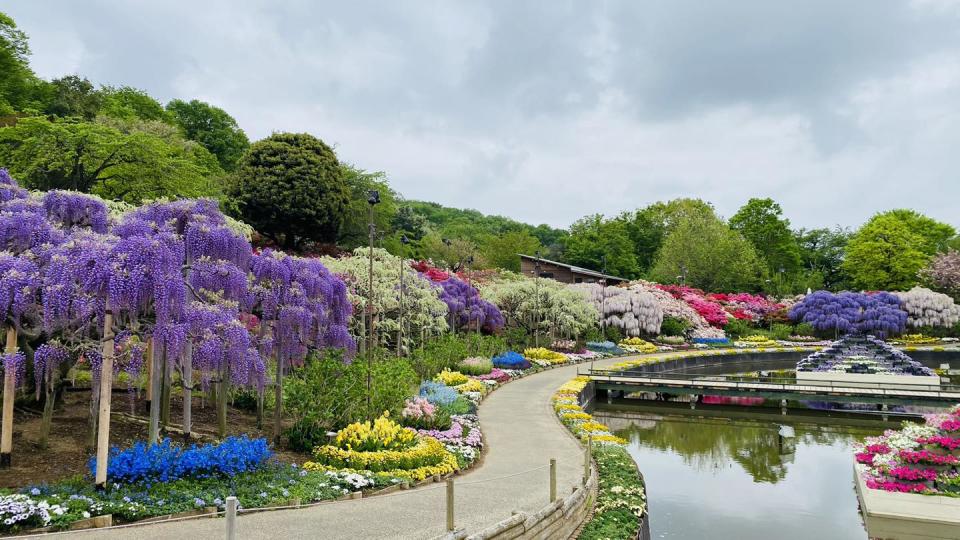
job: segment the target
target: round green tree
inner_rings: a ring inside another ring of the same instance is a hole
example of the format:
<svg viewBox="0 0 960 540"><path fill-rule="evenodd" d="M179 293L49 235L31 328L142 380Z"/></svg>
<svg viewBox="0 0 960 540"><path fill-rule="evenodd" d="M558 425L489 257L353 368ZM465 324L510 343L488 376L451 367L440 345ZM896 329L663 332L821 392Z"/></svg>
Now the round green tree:
<svg viewBox="0 0 960 540"><path fill-rule="evenodd" d="M261 233L288 249L299 249L304 241L331 242L335 241L349 203L349 192L338 160L331 148L319 139L308 134L277 133L252 145L243 158L235 174L234 199L243 219Z"/></svg>

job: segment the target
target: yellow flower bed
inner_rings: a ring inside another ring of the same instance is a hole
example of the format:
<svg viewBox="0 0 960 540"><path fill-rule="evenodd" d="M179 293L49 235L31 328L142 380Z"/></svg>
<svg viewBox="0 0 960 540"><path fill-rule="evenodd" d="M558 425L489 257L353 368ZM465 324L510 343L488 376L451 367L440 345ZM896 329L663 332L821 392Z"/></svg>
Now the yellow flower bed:
<svg viewBox="0 0 960 540"><path fill-rule="evenodd" d="M416 433L401 426L397 423L389 419L389 412L384 412L384 414L373 422L353 423L339 431L332 446L349 451L369 452L383 450L401 450L411 447L416 441Z"/></svg>
<svg viewBox="0 0 960 540"><path fill-rule="evenodd" d="M475 379L469 379L464 383L452 387L461 394L469 392L478 392L482 394L486 393L488 389L487 385L480 381Z"/></svg>
<svg viewBox="0 0 960 540"><path fill-rule="evenodd" d="M638 337L632 337L621 340L617 346L627 351L644 354L648 354L657 352L657 347L653 344L646 341Z"/></svg>
<svg viewBox="0 0 960 540"><path fill-rule="evenodd" d="M585 412L578 403L579 394L591 379L586 376L579 376L562 385L553 395L554 408L563 424L582 440L586 440L588 436L595 442L613 444L626 444L624 439L614 436L606 425L595 421L591 415Z"/></svg>
<svg viewBox="0 0 960 540"><path fill-rule="evenodd" d="M448 386L457 386L468 382L471 379L466 375L456 371L450 371L449 369L445 369L434 377L434 381L442 383Z"/></svg>
<svg viewBox="0 0 960 540"><path fill-rule="evenodd" d="M564 354L541 347L537 348L528 348L523 351L523 356L529 360L537 360L551 364L558 364L567 362L568 358Z"/></svg>
<svg viewBox="0 0 960 540"><path fill-rule="evenodd" d="M303 465L308 470L338 470L349 469L382 473L402 478L421 480L432 475L453 473L458 469L456 456L447 450L442 443L431 437L422 436L411 448L403 450L360 451L343 449L331 445L321 446L314 449L315 462L308 462Z"/></svg>
<svg viewBox="0 0 960 540"><path fill-rule="evenodd" d="M890 340L895 343L906 344L926 344L939 342L938 338L923 335L922 333L916 334L905 334L898 338Z"/></svg>

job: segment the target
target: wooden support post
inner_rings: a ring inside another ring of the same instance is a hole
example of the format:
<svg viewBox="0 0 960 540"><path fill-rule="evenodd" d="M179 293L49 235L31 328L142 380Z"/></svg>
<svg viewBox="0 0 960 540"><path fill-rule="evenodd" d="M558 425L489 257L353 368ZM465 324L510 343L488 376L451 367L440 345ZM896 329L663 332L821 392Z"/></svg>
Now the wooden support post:
<svg viewBox="0 0 960 540"><path fill-rule="evenodd" d="M592 434L588 434L586 446L584 456L584 467L583 484L585 485L588 483L590 475L590 470L592 458Z"/></svg>
<svg viewBox="0 0 960 540"><path fill-rule="evenodd" d="M12 439L13 431L16 372L12 369L4 369L4 377L2 403L2 427L0 427L0 468L9 468L12 463ZM17 348L16 342L17 334L16 330L12 326L7 328L5 352L9 354L16 352Z"/></svg>
<svg viewBox="0 0 960 540"><path fill-rule="evenodd" d="M112 387L112 378L114 355L113 315L109 304L105 310L102 351L102 360L100 378L100 396L99 405L95 484L100 488L105 487L107 479L109 440Z"/></svg>
<svg viewBox="0 0 960 540"><path fill-rule="evenodd" d="M147 409L149 412L153 398L153 385L152 383L154 370L153 361L154 356L153 341L152 337L147 340L145 355L145 361L147 369L147 379L145 391L145 400Z"/></svg>
<svg viewBox="0 0 960 540"><path fill-rule="evenodd" d="M161 364L162 384L160 394L160 423L161 429L165 431L170 423L171 400L172 390L172 359L168 358Z"/></svg>
<svg viewBox="0 0 960 540"><path fill-rule="evenodd" d="M152 398L150 402L150 414L148 434L148 444L152 445L159 443L159 431L161 400L160 401L163 358L164 354L161 345L155 340L151 340L151 368L149 385Z"/></svg>
<svg viewBox="0 0 960 540"><path fill-rule="evenodd" d="M551 458L550 461L550 499L549 499L551 503L557 501L557 463L555 458Z"/></svg>
<svg viewBox="0 0 960 540"><path fill-rule="evenodd" d="M238 505L238 500L236 496L228 496L226 499L226 540L235 540L236 536L236 521Z"/></svg>
<svg viewBox="0 0 960 540"><path fill-rule="evenodd" d="M455 527L454 522L454 483L453 479L446 479L446 527L448 531L454 531Z"/></svg>
<svg viewBox="0 0 960 540"><path fill-rule="evenodd" d="M183 428L183 436L185 441L189 442L191 437L192 425L192 374L193 370L192 365L192 345L188 343L182 362L182 374L181 378L183 389L182 397L183 401L183 416L182 420Z"/></svg>

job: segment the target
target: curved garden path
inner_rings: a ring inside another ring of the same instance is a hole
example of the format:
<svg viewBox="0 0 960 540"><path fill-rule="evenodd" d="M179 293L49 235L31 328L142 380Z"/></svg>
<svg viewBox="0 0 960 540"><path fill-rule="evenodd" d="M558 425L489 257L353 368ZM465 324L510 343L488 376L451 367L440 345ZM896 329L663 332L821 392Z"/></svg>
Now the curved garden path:
<svg viewBox="0 0 960 540"><path fill-rule="evenodd" d="M456 478L455 503L456 526L472 533L509 517L513 511L535 511L549 502L549 458L557 458L558 494L564 497L581 480L584 452L574 437L559 423L552 409L550 398L557 388L576 375L579 364L551 369L509 383L490 394L481 404L478 412L488 451L481 464ZM238 517L237 530L239 539L313 538L336 539L429 539L445 534L445 484L439 483L381 496L324 504L309 508L256 513ZM201 519L175 523L161 523L108 530L94 530L76 535L85 538L135 538L139 540L177 538L218 538L224 535L224 519ZM598 368L631 358L620 357L595 362ZM537 471L509 476L540 467Z"/></svg>

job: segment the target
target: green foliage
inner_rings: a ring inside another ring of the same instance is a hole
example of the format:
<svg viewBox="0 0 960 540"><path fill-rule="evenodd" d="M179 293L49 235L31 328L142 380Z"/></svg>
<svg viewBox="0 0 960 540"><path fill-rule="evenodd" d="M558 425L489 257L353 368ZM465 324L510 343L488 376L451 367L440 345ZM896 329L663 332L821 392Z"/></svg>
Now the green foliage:
<svg viewBox="0 0 960 540"><path fill-rule="evenodd" d="M481 242L480 247L485 265L497 268L502 268L516 272L520 272L520 259L518 254L530 254L540 251L542 247L539 239L528 231L512 231L499 235L487 235Z"/></svg>
<svg viewBox="0 0 960 540"><path fill-rule="evenodd" d="M751 198L730 220L730 226L748 240L766 263L771 274L779 273L781 269L788 274L792 274L799 269L801 262L799 250L796 239L790 228L789 220L782 218L782 208L770 198Z"/></svg>
<svg viewBox="0 0 960 540"><path fill-rule="evenodd" d="M708 291L750 291L758 288L763 270L760 260L751 244L738 233L730 228L716 216L695 214L681 218L664 242L656 258L656 263L651 272L651 278L662 283L677 283L680 276L686 271L686 284Z"/></svg>
<svg viewBox="0 0 960 540"><path fill-rule="evenodd" d="M665 202L657 202L632 213L623 213L617 219L625 224L629 236L632 244L640 273L647 273L652 267L655 261L655 256L662 245L665 238L682 218L697 215L714 215L713 207L708 203L699 199L680 198Z"/></svg>
<svg viewBox="0 0 960 540"><path fill-rule="evenodd" d="M236 170L233 197L244 221L253 225L256 230L289 249L299 249L305 241L333 242L339 232L350 197L339 162L331 149L322 141L308 134L276 133L251 146Z"/></svg>
<svg viewBox="0 0 960 540"><path fill-rule="evenodd" d="M398 208L396 213L393 217L391 224L394 230L407 236L410 241L419 241L427 232L427 218L406 203Z"/></svg>
<svg viewBox="0 0 960 540"><path fill-rule="evenodd" d="M244 153L250 145L249 140L234 118L220 108L198 100L187 102L177 99L167 104L166 108L173 120L183 131L186 137L201 144L216 156L224 170L231 171L235 169Z"/></svg>
<svg viewBox="0 0 960 540"><path fill-rule="evenodd" d="M458 272L470 266L482 266L477 245L473 241L463 238L446 238L434 231L430 231L420 242L419 254L423 258L432 260L437 265Z"/></svg>
<svg viewBox="0 0 960 540"><path fill-rule="evenodd" d="M781 340L787 340L793 332L793 326L786 324L781 324L777 323L772 325L771 326L770 332L772 339Z"/></svg>
<svg viewBox="0 0 960 540"><path fill-rule="evenodd" d="M799 323L794 328L794 333L795 335L812 337L816 335L815 329L811 324L807 323Z"/></svg>
<svg viewBox="0 0 960 540"><path fill-rule="evenodd" d="M684 336L689 327L689 323L685 320L676 318L676 317L665 316L661 325L661 335L672 336Z"/></svg>
<svg viewBox="0 0 960 540"><path fill-rule="evenodd" d="M931 256L939 252L945 251L949 246L950 242L957 234L955 228L950 225L935 220L910 209L894 209L877 215L880 216L890 216L901 222L913 233L919 236L923 240L917 247L924 253Z"/></svg>
<svg viewBox="0 0 960 540"><path fill-rule="evenodd" d="M344 364L340 352L328 351L321 356L309 358L303 367L294 372L284 383L284 407L293 416L294 424L287 432L290 445L293 449L306 450L327 441L326 433L340 429L350 423L366 419L368 414L366 406L366 387L367 363L365 358L358 358L349 364ZM371 364L372 410L380 414L388 409L393 416L399 414L407 398L414 393L420 380L406 359L398 359L379 349L374 353L375 361Z"/></svg>
<svg viewBox="0 0 960 540"><path fill-rule="evenodd" d="M597 447L593 455L597 465L599 484L594 516L584 526L579 536L580 540L636 539L640 524L639 519L646 511L646 500L645 487L640 477L635 463L625 448L619 445Z"/></svg>
<svg viewBox="0 0 960 540"><path fill-rule="evenodd" d="M565 262L598 271L604 271L608 274L626 278L639 277L639 268L626 225L620 220L604 220L602 215L597 214L584 217L573 224L570 229L570 235L563 240Z"/></svg>
<svg viewBox="0 0 960 540"><path fill-rule="evenodd" d="M756 333L754 328L751 327L747 321L739 319L731 319L724 327L724 332L731 338L736 338L754 333Z"/></svg>
<svg viewBox="0 0 960 540"><path fill-rule="evenodd" d="M145 121L160 121L166 123L171 123L172 119L161 103L143 91L129 86L116 87L104 86L100 91L102 99L102 104L99 110L99 114L128 120L137 119Z"/></svg>
<svg viewBox="0 0 960 540"><path fill-rule="evenodd" d="M116 199L135 204L147 199L219 195L219 188L212 178L220 169L211 170L210 163L182 144L168 141L152 133L133 130L127 133L103 124L65 120L51 121L38 117L20 119L15 125L0 128L0 161L27 187L40 190L67 189L96 194L106 199Z"/></svg>
<svg viewBox="0 0 960 540"><path fill-rule="evenodd" d="M45 111L48 114L60 117L75 117L89 121L94 119L98 113L103 101L103 97L90 81L77 75L69 75L52 81L49 88L50 96Z"/></svg>
<svg viewBox="0 0 960 540"><path fill-rule="evenodd" d="M605 326L605 340L610 341L614 343L619 343L624 337L621 331L618 327L610 326Z"/></svg>
<svg viewBox="0 0 960 540"><path fill-rule="evenodd" d="M392 230L392 224L397 212L397 194L389 187L385 173L379 172L368 172L347 164L341 164L342 175L349 193L349 201L344 211L343 222L337 237L337 244L340 248L350 250L369 244L370 205L367 200L369 191L376 189L379 193L381 202L373 207L373 223L378 234L385 234ZM382 242L378 237L378 242Z"/></svg>
<svg viewBox="0 0 960 540"><path fill-rule="evenodd" d="M504 338L496 336L487 336L473 333L456 335L450 334L444 334L429 340L421 348L412 350L409 360L418 377L423 380L432 380L435 375L445 369L456 370L460 362L466 358L473 357L491 358L502 353L507 350L507 343Z"/></svg>
<svg viewBox="0 0 960 540"><path fill-rule="evenodd" d="M876 215L860 228L849 241L842 267L850 277L855 287L868 290L908 290L918 282L918 273L925 265L933 253L924 251L930 241L914 231L911 224L894 211Z"/></svg>
<svg viewBox="0 0 960 540"><path fill-rule="evenodd" d="M37 78L29 66L28 59L30 52L27 35L17 27L12 18L0 11L0 75L0 115L8 115L16 111L23 111L29 109L39 110L43 104L38 100L45 84Z"/></svg>
<svg viewBox="0 0 960 540"><path fill-rule="evenodd" d="M476 406L470 401L463 396L459 396L456 400L449 404L437 406L438 408L448 415L455 415L474 414L476 411Z"/></svg>

